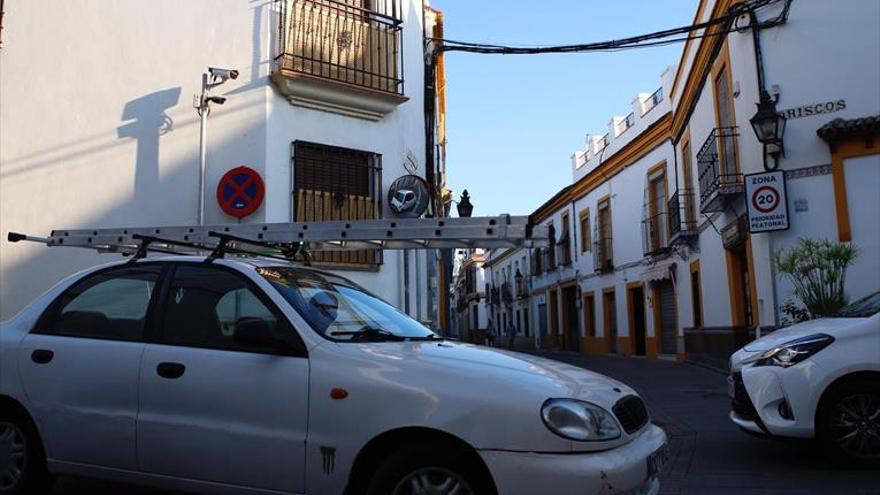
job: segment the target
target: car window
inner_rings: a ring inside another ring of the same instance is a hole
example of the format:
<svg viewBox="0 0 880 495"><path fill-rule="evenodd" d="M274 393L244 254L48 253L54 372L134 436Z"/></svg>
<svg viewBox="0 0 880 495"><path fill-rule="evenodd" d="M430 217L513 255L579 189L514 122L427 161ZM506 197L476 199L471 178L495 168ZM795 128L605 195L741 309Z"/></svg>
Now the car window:
<svg viewBox="0 0 880 495"><path fill-rule="evenodd" d="M163 328L163 342L168 344L254 352L278 353L297 348L297 339L287 322L268 307L242 276L228 270L207 265L181 265L175 269L166 304Z"/></svg>
<svg viewBox="0 0 880 495"><path fill-rule="evenodd" d="M57 312L47 333L60 335L121 340L139 340L143 338L146 317L150 301L161 271L161 265L145 265L119 268L103 271L83 279L62 295L57 306Z"/></svg>
<svg viewBox="0 0 880 495"><path fill-rule="evenodd" d="M880 291L879 291L852 303L838 311L836 316L841 317L869 317L879 312L880 312Z"/></svg>
<svg viewBox="0 0 880 495"><path fill-rule="evenodd" d="M418 339L437 338L430 330L404 313L349 281L326 273L292 267L273 267L258 268L258 273L268 280L314 330L323 336L340 341L363 341L367 339Z"/></svg>

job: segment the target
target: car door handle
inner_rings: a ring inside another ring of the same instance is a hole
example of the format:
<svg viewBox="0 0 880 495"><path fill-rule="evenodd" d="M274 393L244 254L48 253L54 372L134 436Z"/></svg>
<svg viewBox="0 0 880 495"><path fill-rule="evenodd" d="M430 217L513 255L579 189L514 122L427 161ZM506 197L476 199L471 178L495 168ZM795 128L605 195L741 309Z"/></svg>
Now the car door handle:
<svg viewBox="0 0 880 495"><path fill-rule="evenodd" d="M32 361L39 364L46 364L52 361L54 357L54 352L50 350L42 349L37 349L32 352L31 357Z"/></svg>
<svg viewBox="0 0 880 495"><path fill-rule="evenodd" d="M170 362L162 362L157 367L157 374L162 377L168 379L176 379L181 377L185 372L186 368L183 364Z"/></svg>

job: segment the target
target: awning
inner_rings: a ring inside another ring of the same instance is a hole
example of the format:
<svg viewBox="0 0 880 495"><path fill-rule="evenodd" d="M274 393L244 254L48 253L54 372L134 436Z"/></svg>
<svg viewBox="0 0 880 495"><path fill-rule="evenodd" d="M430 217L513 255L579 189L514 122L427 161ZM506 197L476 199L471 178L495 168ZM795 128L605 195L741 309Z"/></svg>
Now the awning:
<svg viewBox="0 0 880 495"><path fill-rule="evenodd" d="M667 279L673 280L672 272L675 268L676 264L671 261L665 261L656 264L641 273L641 279L646 282L660 281Z"/></svg>

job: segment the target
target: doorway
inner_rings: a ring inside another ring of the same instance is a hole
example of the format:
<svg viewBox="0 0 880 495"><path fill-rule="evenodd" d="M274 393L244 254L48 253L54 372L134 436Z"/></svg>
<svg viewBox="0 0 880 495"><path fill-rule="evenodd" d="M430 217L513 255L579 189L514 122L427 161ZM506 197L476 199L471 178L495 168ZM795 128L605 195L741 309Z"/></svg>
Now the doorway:
<svg viewBox="0 0 880 495"><path fill-rule="evenodd" d="M654 327L659 329L660 351L663 354L667 354L672 355L677 354L677 312L674 285L670 280L666 279L656 282L655 295L655 313L659 324Z"/></svg>
<svg viewBox="0 0 880 495"><path fill-rule="evenodd" d="M539 347L543 349L547 349L547 319L547 303L542 303L538 305L539 336Z"/></svg>
<svg viewBox="0 0 880 495"><path fill-rule="evenodd" d="M732 321L733 326L750 328L758 325L756 316L757 308L754 291L754 275L752 271L750 239L727 250L727 262Z"/></svg>
<svg viewBox="0 0 880 495"><path fill-rule="evenodd" d="M577 294L576 287L572 286L567 288L562 289L563 315L563 322L565 331L563 337L563 349L570 351L580 351L580 340L579 321L577 307Z"/></svg>
<svg viewBox="0 0 880 495"><path fill-rule="evenodd" d="M617 314L614 288L610 288L603 291L603 315L605 334L609 341L609 346L610 352L617 354L620 352L617 334Z"/></svg>
<svg viewBox="0 0 880 495"><path fill-rule="evenodd" d="M554 350L559 348L559 332L558 309L558 297L556 289L549 292L548 302L549 306L548 316L549 324L549 341L547 347Z"/></svg>
<svg viewBox="0 0 880 495"><path fill-rule="evenodd" d="M631 336L634 340L634 351L635 355L646 356L646 325L645 308L644 289L640 282L639 285L629 288L630 318L630 322L632 326L632 334Z"/></svg>

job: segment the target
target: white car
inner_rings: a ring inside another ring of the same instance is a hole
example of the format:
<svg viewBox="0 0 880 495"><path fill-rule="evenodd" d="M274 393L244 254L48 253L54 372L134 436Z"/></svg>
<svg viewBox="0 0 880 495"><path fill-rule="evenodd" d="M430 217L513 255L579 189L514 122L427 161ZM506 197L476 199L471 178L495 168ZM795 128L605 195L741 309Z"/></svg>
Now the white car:
<svg viewBox="0 0 880 495"><path fill-rule="evenodd" d="M204 259L186 255L115 263L75 275L56 286L0 329L0 494L31 494L47 488L53 475L79 475L203 493L410 494L655 494L659 489L657 475L666 455L666 435L652 423L641 399L627 385L588 371L556 362L446 340L349 281L335 275L290 264L253 258Z"/></svg>
<svg viewBox="0 0 880 495"><path fill-rule="evenodd" d="M836 458L867 466L880 466L880 291L843 309L838 317L813 320L776 331L752 342L732 355L730 362L730 391L732 399L731 420L745 431L764 435L819 439Z"/></svg>

